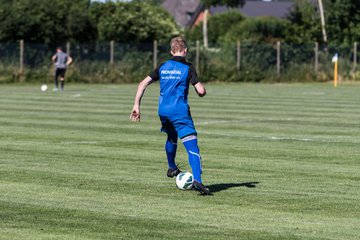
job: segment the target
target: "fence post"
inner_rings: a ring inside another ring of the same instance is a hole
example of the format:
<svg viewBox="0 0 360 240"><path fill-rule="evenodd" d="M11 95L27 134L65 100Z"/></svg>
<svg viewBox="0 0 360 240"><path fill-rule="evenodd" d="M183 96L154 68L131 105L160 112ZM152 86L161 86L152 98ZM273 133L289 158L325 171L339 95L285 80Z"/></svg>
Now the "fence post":
<svg viewBox="0 0 360 240"><path fill-rule="evenodd" d="M315 50L314 48L315 56L314 67L314 71L317 76L318 72L318 51L319 47L318 42L315 42Z"/></svg>
<svg viewBox="0 0 360 240"><path fill-rule="evenodd" d="M353 78L355 81L356 76L357 60L357 42L354 43L354 47L353 52L354 50L353 57L353 65L352 72Z"/></svg>
<svg viewBox="0 0 360 240"><path fill-rule="evenodd" d="M240 71L241 63L241 43L239 39L237 42L237 70Z"/></svg>
<svg viewBox="0 0 360 240"><path fill-rule="evenodd" d="M22 38L20 41L20 50L19 55L20 53L19 64L19 78L21 78L24 73L24 41Z"/></svg>
<svg viewBox="0 0 360 240"><path fill-rule="evenodd" d="M157 68L158 62L157 64L158 60L158 45L157 40L154 40L153 45L153 67L154 69Z"/></svg>
<svg viewBox="0 0 360 240"><path fill-rule="evenodd" d="M195 62L197 74L200 75L200 43L198 39L196 42L196 62Z"/></svg>
<svg viewBox="0 0 360 240"><path fill-rule="evenodd" d="M69 40L66 44L66 52L69 57L71 53L70 52L70 44Z"/></svg>
<svg viewBox="0 0 360 240"><path fill-rule="evenodd" d="M281 62L280 55L280 41L277 41L277 74L280 75L280 67L281 63L280 60Z"/></svg>
<svg viewBox="0 0 360 240"><path fill-rule="evenodd" d="M110 65L113 66L114 64L114 42L112 39L110 42Z"/></svg>

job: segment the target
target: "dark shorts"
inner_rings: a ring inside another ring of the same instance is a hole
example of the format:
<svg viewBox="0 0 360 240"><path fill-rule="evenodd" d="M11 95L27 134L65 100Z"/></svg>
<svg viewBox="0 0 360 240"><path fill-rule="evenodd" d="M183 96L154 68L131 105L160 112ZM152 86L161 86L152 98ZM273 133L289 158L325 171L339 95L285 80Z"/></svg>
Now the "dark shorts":
<svg viewBox="0 0 360 240"><path fill-rule="evenodd" d="M167 133L171 138L175 138L179 137L180 139L190 135L197 135L197 133L194 126L193 121L191 116L184 117L172 116L171 117L167 116L159 116L161 121L162 125L161 131Z"/></svg>
<svg viewBox="0 0 360 240"><path fill-rule="evenodd" d="M55 70L55 76L56 80L60 75L61 78L65 78L65 75L66 69L58 68Z"/></svg>

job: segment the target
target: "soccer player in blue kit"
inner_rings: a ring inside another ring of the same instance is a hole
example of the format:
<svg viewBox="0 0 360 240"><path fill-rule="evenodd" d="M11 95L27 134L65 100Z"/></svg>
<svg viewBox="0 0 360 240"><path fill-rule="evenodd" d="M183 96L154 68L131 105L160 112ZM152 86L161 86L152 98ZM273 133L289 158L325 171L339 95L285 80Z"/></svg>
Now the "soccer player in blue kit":
<svg viewBox="0 0 360 240"><path fill-rule="evenodd" d="M139 83L132 111L130 117L132 121L140 122L140 106L142 97L148 85L159 80L160 84L160 93L158 107L158 113L162 126L161 130L167 134L167 138L165 147L168 163L167 177L176 177L181 171L177 166L175 161L178 137L182 140L184 146L188 154L189 161L194 177L193 187L203 195L211 195L211 193L202 183L201 175L202 173L201 158L197 140L197 133L194 126L188 103L189 84L193 85L198 96L202 97L206 95L206 88L198 81L196 71L192 64L187 62L185 58L187 54L187 44L184 38L180 37L175 37L170 42L172 58L160 65L143 80Z"/></svg>

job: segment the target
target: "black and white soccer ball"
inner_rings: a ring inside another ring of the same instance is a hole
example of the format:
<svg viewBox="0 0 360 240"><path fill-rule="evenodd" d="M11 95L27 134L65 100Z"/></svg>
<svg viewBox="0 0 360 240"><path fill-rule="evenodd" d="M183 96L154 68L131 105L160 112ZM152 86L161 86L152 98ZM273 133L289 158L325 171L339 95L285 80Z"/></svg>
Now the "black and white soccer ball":
<svg viewBox="0 0 360 240"><path fill-rule="evenodd" d="M176 177L176 184L179 189L183 190L187 190L192 188L193 182L193 174L189 172L180 172Z"/></svg>
<svg viewBox="0 0 360 240"><path fill-rule="evenodd" d="M41 85L40 90L41 88L42 93L43 92L47 91L48 87L46 84L42 84L44 85Z"/></svg>

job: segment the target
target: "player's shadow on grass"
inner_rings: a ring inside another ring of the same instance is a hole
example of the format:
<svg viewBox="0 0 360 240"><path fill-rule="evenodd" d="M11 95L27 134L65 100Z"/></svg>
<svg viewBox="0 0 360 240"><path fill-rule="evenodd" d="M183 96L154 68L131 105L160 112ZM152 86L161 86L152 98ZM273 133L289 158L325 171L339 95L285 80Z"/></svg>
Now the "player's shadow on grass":
<svg viewBox="0 0 360 240"><path fill-rule="evenodd" d="M255 188L258 183L259 185L259 182L245 182L243 183L227 183L215 184L205 186L213 193L218 192L229 189L230 188L236 187L240 187Z"/></svg>

